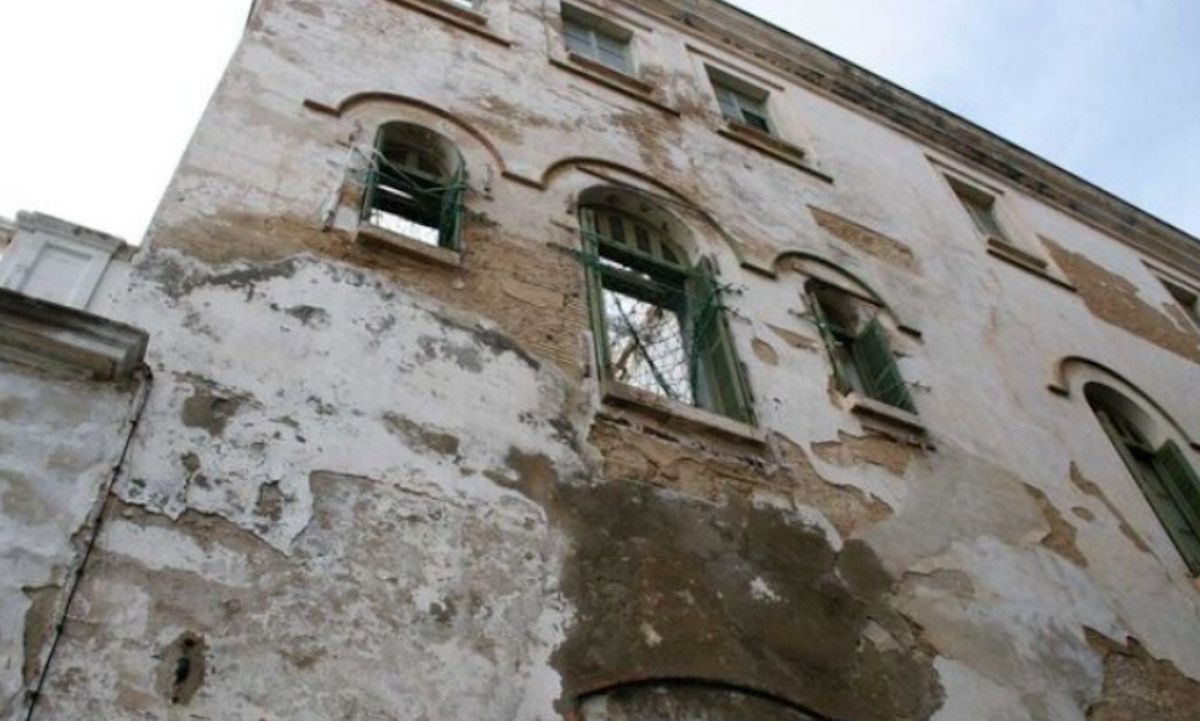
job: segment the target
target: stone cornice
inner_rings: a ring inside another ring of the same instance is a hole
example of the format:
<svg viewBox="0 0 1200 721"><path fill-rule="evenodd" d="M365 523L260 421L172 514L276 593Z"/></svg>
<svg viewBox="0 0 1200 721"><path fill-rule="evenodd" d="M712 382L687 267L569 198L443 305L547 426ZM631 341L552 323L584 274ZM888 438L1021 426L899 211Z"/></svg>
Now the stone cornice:
<svg viewBox="0 0 1200 721"><path fill-rule="evenodd" d="M1058 166L877 75L780 28L720 0L618 0L638 10L664 16L716 44L736 49L802 84L854 106L898 128L940 150L1000 176L1016 187L1095 227L1152 258L1200 278L1200 240Z"/></svg>
<svg viewBox="0 0 1200 721"><path fill-rule="evenodd" d="M127 379L141 363L148 344L148 336L144 331L78 310L38 300L0 287L0 359L40 368L57 374L105 381Z"/></svg>

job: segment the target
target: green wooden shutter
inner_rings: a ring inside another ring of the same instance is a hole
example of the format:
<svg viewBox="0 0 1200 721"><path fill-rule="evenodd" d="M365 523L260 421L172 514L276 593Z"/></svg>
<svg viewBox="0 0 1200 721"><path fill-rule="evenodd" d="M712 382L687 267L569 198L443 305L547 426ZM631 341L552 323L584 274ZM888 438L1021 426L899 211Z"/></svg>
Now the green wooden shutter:
<svg viewBox="0 0 1200 721"><path fill-rule="evenodd" d="M720 288L713 276L712 265L705 259L700 261L687 281L687 322L690 340L690 372L696 404L748 424L755 424L751 393L744 369L737 358L722 301Z"/></svg>
<svg viewBox="0 0 1200 721"><path fill-rule="evenodd" d="M815 290L810 288L807 293L807 301L815 323L825 344L828 356L833 370L836 386L840 392L845 393L852 389L838 352L839 342L835 336L823 307Z"/></svg>
<svg viewBox="0 0 1200 721"><path fill-rule="evenodd" d="M852 356L868 395L892 406L911 412L916 412L905 382L899 370L889 346L886 333L877 319L873 319L855 340L852 347Z"/></svg>
<svg viewBox="0 0 1200 721"><path fill-rule="evenodd" d="M381 130L376 136L373 146L373 153L370 157L364 181L363 203L361 209L361 218L366 219L370 217L374 202L379 170L379 159L383 153L384 134Z"/></svg>
<svg viewBox="0 0 1200 721"><path fill-rule="evenodd" d="M599 252L595 213L592 209L580 207L578 211L581 233L581 248L584 260L584 268L588 298L589 315L593 334L598 372L601 379L610 377L610 364L603 291L603 281L598 261Z"/></svg>
<svg viewBox="0 0 1200 721"><path fill-rule="evenodd" d="M1153 464L1155 469L1178 509L1180 518L1177 522L1166 524L1169 532L1193 573L1200 574L1200 479L1175 441L1169 441L1154 455Z"/></svg>
<svg viewBox="0 0 1200 721"><path fill-rule="evenodd" d="M442 191L439 230L439 245L456 251L461 249L462 220L463 212L463 198L466 187L463 167L459 167L450 181L448 186Z"/></svg>

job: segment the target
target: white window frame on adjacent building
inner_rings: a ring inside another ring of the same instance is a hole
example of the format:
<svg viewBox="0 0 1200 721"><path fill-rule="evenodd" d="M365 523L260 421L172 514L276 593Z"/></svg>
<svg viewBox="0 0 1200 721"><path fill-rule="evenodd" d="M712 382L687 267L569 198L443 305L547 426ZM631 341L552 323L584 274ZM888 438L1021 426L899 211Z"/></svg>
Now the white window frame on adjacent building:
<svg viewBox="0 0 1200 721"><path fill-rule="evenodd" d="M82 310L87 308L114 256L125 245L120 239L84 229L49 216L35 213L22 213L18 218L18 226L11 245L0 258L0 287L53 303Z"/></svg>
<svg viewBox="0 0 1200 721"><path fill-rule="evenodd" d="M633 49L633 32L606 19L568 4L562 4L563 41L569 53L625 75L634 75L636 71Z"/></svg>

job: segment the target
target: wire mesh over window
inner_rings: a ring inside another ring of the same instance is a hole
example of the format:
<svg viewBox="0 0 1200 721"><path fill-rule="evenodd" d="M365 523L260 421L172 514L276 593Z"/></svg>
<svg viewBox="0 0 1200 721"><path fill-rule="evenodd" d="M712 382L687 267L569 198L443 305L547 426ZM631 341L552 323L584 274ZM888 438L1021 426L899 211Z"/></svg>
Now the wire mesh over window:
<svg viewBox="0 0 1200 721"><path fill-rule="evenodd" d="M721 305L721 290L707 261L689 265L686 254L670 240L662 225L611 207L583 207L580 211L585 243L582 257L587 266L591 309L601 372L606 378L686 404L710 410L752 424L754 418L745 381L733 352Z"/></svg>
<svg viewBox="0 0 1200 721"><path fill-rule="evenodd" d="M694 403L688 348L685 339L685 324L679 313L662 305L605 286L602 291L608 348L612 377L619 381L690 405Z"/></svg>

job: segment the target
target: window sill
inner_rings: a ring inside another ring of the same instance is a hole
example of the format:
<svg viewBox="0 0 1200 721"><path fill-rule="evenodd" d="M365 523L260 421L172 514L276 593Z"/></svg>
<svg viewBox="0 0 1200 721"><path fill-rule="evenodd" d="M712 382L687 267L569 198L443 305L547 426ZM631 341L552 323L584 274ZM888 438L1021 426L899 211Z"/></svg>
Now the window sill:
<svg viewBox="0 0 1200 721"><path fill-rule="evenodd" d="M724 124L716 130L718 134L787 164L826 182L833 183L833 178L810 164L807 160L807 153L801 148L746 124L733 120L725 120Z"/></svg>
<svg viewBox="0 0 1200 721"><path fill-rule="evenodd" d="M989 254L1003 261L1070 291L1075 292L1076 288L1068 282L1050 273L1048 262L1003 240L988 235L986 239L986 249Z"/></svg>
<svg viewBox="0 0 1200 721"><path fill-rule="evenodd" d="M461 7L446 0L391 0L389 1L426 15L446 22L454 26L505 47L510 47L514 44L509 40L495 34L488 29L488 20L486 16L476 11Z"/></svg>
<svg viewBox="0 0 1200 721"><path fill-rule="evenodd" d="M462 255L460 251L430 245L417 239L370 224L362 224L358 229L355 242L380 246L433 264L451 268L460 268L462 264Z"/></svg>
<svg viewBox="0 0 1200 721"><path fill-rule="evenodd" d="M873 429L895 436L899 434L902 440L913 442L925 435L926 431L923 421L916 414L881 402L853 391L842 397L847 410L858 417Z"/></svg>
<svg viewBox="0 0 1200 721"><path fill-rule="evenodd" d="M680 116L680 111L659 100L655 95L654 87L639 78L613 69L576 53L567 53L567 60L550 57L550 63L554 66L603 85L622 94L650 105L662 111L675 116Z"/></svg>
<svg viewBox="0 0 1200 721"><path fill-rule="evenodd" d="M601 383L601 396L604 403L645 413L661 420L676 421L700 430L714 431L738 440L765 446L767 439L765 433L757 428L712 412L686 405L617 381L608 380Z"/></svg>

